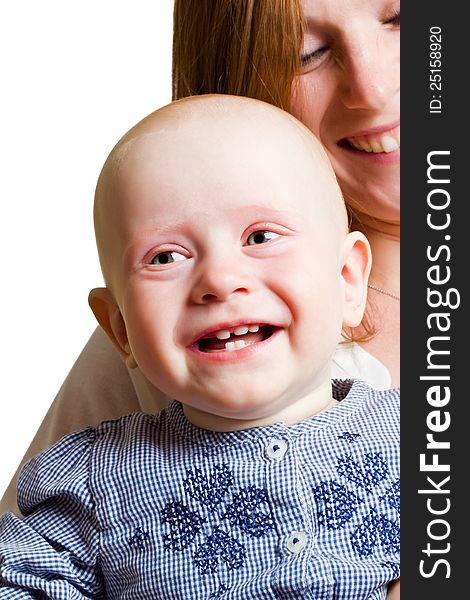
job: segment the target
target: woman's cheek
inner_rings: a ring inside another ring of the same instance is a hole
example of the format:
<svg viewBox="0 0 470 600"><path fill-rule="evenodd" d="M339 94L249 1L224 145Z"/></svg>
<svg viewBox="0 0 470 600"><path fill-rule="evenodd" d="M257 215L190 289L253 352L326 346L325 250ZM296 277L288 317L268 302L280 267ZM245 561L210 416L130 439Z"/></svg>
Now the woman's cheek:
<svg viewBox="0 0 470 600"><path fill-rule="evenodd" d="M336 117L333 122L337 124L338 116L338 110L335 106L338 101L337 95L332 81L326 77L319 79L316 75L308 73L299 77L294 81L291 101L290 112L308 128L326 146L326 141L323 137L327 136L329 127L327 127L328 115L332 112L336 113Z"/></svg>

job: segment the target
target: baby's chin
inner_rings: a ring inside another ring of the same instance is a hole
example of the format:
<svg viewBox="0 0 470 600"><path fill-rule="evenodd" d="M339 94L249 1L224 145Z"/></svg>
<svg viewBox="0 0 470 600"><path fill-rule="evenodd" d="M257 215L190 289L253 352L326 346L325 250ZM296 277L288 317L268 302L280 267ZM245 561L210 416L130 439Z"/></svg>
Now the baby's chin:
<svg viewBox="0 0 470 600"><path fill-rule="evenodd" d="M267 418L274 412L276 412L277 402L271 397L249 397L238 394L234 396L230 396L205 398L199 403L192 398L188 402L182 401L184 405L188 406L189 410L198 411L213 415L220 418L237 421L239 420L243 421L260 420Z"/></svg>
<svg viewBox="0 0 470 600"><path fill-rule="evenodd" d="M218 419L225 419L229 421L239 421L248 422L256 420L263 420L268 418L283 406L278 393L274 394L270 393L265 390L259 390L258 393L254 393L253 389L247 390L243 390L243 386L234 383L231 389L224 390L219 394L212 393L198 394L179 394L179 399L184 405L188 407L187 414L198 412L204 414L211 415Z"/></svg>
<svg viewBox="0 0 470 600"><path fill-rule="evenodd" d="M184 410L186 417L190 422L199 427L215 431L233 431L244 430L269 425L279 421L278 419L268 411L257 412L242 410L229 412L220 410L216 413L213 408L207 409L213 412L206 412L193 406L188 405L184 405Z"/></svg>

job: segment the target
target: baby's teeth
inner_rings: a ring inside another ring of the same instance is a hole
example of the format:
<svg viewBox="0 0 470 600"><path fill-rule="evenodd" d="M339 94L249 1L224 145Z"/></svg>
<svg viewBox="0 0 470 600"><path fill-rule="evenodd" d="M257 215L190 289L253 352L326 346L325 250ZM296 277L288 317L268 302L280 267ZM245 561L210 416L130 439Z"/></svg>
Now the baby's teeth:
<svg viewBox="0 0 470 600"><path fill-rule="evenodd" d="M225 344L225 348L228 352L232 352L236 350L244 348L246 345L244 340L235 340L237 341L232 341L228 342Z"/></svg>
<svg viewBox="0 0 470 600"><path fill-rule="evenodd" d="M252 333L258 332L259 330L259 325L252 325L248 327L248 331Z"/></svg>
<svg viewBox="0 0 470 600"><path fill-rule="evenodd" d="M248 326L239 326L234 329L234 334L237 335L243 335L247 333L248 333L249 329Z"/></svg>
<svg viewBox="0 0 470 600"><path fill-rule="evenodd" d="M231 334L229 330L221 330L217 332L216 333L216 338L220 340L229 339Z"/></svg>

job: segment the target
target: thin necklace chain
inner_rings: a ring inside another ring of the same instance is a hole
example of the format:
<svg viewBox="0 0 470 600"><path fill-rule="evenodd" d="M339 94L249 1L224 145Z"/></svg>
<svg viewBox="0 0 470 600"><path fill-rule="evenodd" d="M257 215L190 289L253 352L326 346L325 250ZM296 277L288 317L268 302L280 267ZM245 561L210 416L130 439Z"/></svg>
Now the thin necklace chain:
<svg viewBox="0 0 470 600"><path fill-rule="evenodd" d="M400 301L400 297L399 296L387 291L380 288L371 283L369 283L368 286L368 288L372 289L378 292L388 296L396 300Z"/></svg>

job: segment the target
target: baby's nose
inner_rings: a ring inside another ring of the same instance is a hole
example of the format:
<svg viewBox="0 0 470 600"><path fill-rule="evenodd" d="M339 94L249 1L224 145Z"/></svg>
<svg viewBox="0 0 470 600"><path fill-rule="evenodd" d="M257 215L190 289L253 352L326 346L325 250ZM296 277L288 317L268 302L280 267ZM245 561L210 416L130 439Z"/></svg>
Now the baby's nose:
<svg viewBox="0 0 470 600"><path fill-rule="evenodd" d="M253 279L246 267L238 262L206 261L205 264L201 265L201 270L192 291L192 301L198 304L203 304L213 302L222 302L226 301L234 294L248 294L253 285Z"/></svg>

